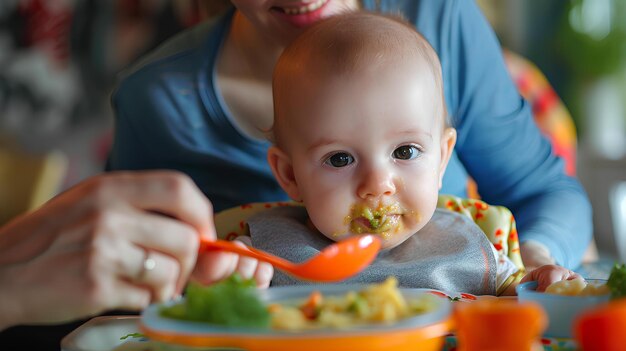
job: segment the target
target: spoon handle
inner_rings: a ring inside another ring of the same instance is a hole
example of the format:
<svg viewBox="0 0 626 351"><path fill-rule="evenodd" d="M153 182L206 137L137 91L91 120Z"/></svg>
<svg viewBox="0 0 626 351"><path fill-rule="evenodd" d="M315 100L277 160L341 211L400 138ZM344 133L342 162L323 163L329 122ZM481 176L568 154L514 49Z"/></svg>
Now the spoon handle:
<svg viewBox="0 0 626 351"><path fill-rule="evenodd" d="M240 246L230 241L224 240L219 240L211 241L201 238L199 252L208 251L221 250L236 253L240 255L254 258L261 261L267 262L280 269L290 272L294 270L295 266L294 264L286 260L263 251L245 246Z"/></svg>

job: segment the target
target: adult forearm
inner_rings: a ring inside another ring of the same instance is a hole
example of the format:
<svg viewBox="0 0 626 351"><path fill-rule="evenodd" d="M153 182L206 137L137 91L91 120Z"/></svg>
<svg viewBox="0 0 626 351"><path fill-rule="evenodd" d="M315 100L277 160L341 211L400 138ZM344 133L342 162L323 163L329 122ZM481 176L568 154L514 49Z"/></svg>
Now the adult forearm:
<svg viewBox="0 0 626 351"><path fill-rule="evenodd" d="M559 190L549 191L526 201L511 209L516 218L521 242L536 242L545 246L556 263L570 269L575 268L580 264L584 253L592 238L592 211L591 206L585 193L579 185L571 183L573 185L563 187Z"/></svg>

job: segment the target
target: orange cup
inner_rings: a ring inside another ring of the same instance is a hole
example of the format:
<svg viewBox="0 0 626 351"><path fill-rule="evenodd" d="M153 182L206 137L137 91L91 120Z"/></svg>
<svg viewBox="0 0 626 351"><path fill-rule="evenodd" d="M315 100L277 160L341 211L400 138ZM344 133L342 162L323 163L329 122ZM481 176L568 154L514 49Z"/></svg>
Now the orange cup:
<svg viewBox="0 0 626 351"><path fill-rule="evenodd" d="M596 308L589 310L578 316L574 322L574 337L581 348L585 351L626 351L626 299L620 299L611 301Z"/></svg>
<svg viewBox="0 0 626 351"><path fill-rule="evenodd" d="M541 336L547 325L547 317L544 311L538 304L530 302L519 302L515 300L495 298L491 299L482 299L469 303L456 303L453 314L456 328L458 351L498 350L519 351L531 351L537 346Z"/></svg>

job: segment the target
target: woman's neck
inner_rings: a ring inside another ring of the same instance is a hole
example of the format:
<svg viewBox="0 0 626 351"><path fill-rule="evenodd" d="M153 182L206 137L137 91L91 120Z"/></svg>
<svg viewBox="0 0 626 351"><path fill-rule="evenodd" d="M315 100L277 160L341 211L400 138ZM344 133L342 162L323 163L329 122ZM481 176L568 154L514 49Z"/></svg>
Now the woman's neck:
<svg viewBox="0 0 626 351"><path fill-rule="evenodd" d="M228 109L233 122L245 134L256 139L264 139L273 122L272 75L274 66L283 48L267 37L260 34L246 18L236 11L223 46L218 55L216 71L217 85Z"/></svg>
<svg viewBox="0 0 626 351"><path fill-rule="evenodd" d="M231 67L233 71L228 70L238 76L257 81L262 81L271 82L271 79L274 66L284 47L269 37L260 33L246 17L237 11L234 15L226 42L225 48L229 51L229 60L224 63L226 68ZM229 61L232 65L228 65Z"/></svg>

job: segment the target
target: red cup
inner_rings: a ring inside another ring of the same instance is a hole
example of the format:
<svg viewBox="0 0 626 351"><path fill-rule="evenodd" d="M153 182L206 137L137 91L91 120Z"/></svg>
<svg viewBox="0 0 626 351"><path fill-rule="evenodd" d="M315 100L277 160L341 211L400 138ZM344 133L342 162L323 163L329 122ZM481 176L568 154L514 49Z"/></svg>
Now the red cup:
<svg viewBox="0 0 626 351"><path fill-rule="evenodd" d="M626 351L626 299L620 299L611 301L596 308L587 311L578 316L574 322L574 336L581 349L585 351Z"/></svg>

